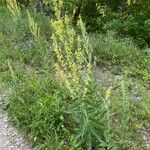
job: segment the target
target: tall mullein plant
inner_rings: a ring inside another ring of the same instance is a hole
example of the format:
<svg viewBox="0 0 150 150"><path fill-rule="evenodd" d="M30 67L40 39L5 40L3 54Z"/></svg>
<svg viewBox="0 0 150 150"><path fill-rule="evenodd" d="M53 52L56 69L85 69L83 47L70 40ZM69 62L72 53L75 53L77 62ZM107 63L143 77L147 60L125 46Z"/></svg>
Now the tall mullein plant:
<svg viewBox="0 0 150 150"><path fill-rule="evenodd" d="M10 11L13 19L15 21L19 18L20 14L21 14L20 9L18 5L16 0L7 0L7 7Z"/></svg>
<svg viewBox="0 0 150 150"><path fill-rule="evenodd" d="M58 79L60 79L65 86L69 91L72 98L75 99L80 97L80 99L84 99L88 90L88 87L91 80L92 69L91 58L91 50L89 47L89 45L85 30L83 23L81 19L78 23L78 25L81 29L82 33L82 35L76 34L76 32L72 26L71 24L71 20L66 14L63 18L61 15L61 11L63 6L63 2L64 1L60 0L58 2L54 2L54 7L56 14L56 18L52 21L53 33L52 37L53 45L54 52L57 60L55 64L56 75Z"/></svg>
<svg viewBox="0 0 150 150"><path fill-rule="evenodd" d="M40 53L41 58L41 62L39 63L41 63L43 68L47 70L49 70L50 65L49 64L51 63L48 63L52 60L49 60L49 51L46 49L43 50L43 45L47 44L47 41L42 37L40 33L42 33L39 31L41 31L39 26L38 24L29 11L27 9L28 23L29 29L34 39L34 41L36 44L37 48L37 52Z"/></svg>
<svg viewBox="0 0 150 150"><path fill-rule="evenodd" d="M34 17L31 17L31 16L28 10L27 9L28 20L29 28L31 32L31 33L37 41L38 42L39 42L40 34L40 28L38 26L37 22L34 22L36 21L32 18Z"/></svg>
<svg viewBox="0 0 150 150"><path fill-rule="evenodd" d="M122 108L120 112L120 126L119 133L121 138L120 139L120 144L122 145L129 146L131 144L130 139L131 135L130 134L130 125L131 113L130 108L131 104L128 90L126 87L127 87L128 82L126 83L123 79L121 82L121 88L122 100L120 106L121 104L120 108Z"/></svg>
<svg viewBox="0 0 150 150"><path fill-rule="evenodd" d="M17 1L15 0L6 0L7 7L9 10L11 14L12 18L16 24L18 18L20 17L21 13L20 7L17 5ZM10 70L13 81L16 82L16 80L17 82L16 77L11 65L11 62L8 58L8 62L7 60L8 64L8 66Z"/></svg>
<svg viewBox="0 0 150 150"><path fill-rule="evenodd" d="M61 12L63 5L63 1L59 0L61 1L54 2L56 17L52 22L53 32L52 39L53 43L53 47L56 58L55 68L57 77L68 90L73 100L67 110L67 113L71 114L77 125L78 126L74 129L75 133L72 139L72 143L73 147L79 147L84 144L87 150L92 150L93 146L95 149L102 148L115 149L115 145L112 139L113 135L111 133L112 128L111 127L111 123L110 118L111 114L110 110L110 98L109 94L111 90L110 88L106 93L106 99L102 102L99 98L99 89L95 88L89 98L88 90L92 88L91 84L93 80L93 67L91 57L92 53L92 49L90 46L88 37L83 23L81 19L78 22L78 27L81 31L81 34L77 34L75 30L72 26L70 19L67 15L63 17L61 16Z"/></svg>
<svg viewBox="0 0 150 150"><path fill-rule="evenodd" d="M105 94L105 98L103 100L102 107L104 107L105 114L104 115L102 120L103 120L104 123L105 121L105 125L103 133L104 135L104 140L99 144L101 145L99 145L101 149L103 149L107 148L107 150L117 150L117 148L114 138L113 129L112 124L113 126L111 116L112 116L111 107L112 103L111 105L111 100L112 86L111 86L107 89L109 90L106 90Z"/></svg>
<svg viewBox="0 0 150 150"><path fill-rule="evenodd" d="M63 6L63 2L64 1L60 0L55 3L54 1L54 8L56 13L56 17L52 22L53 32L52 39L53 43L53 47L56 58L55 66L56 76L69 92L72 99L69 106L68 105L67 113L71 114L72 115L74 120L78 125L76 129L73 130L76 131L76 132L71 141L72 141L73 147L77 147L84 143L86 144L87 149L91 150L92 146L92 135L89 130L90 124L89 115L87 111L87 103L86 105L87 99L88 91L90 88L90 84L93 78L92 64L91 59L92 52L91 49L84 25L81 19L78 22L78 28L80 29L81 33L82 34L77 34L74 28L73 28L71 19L66 15L62 18L61 11Z"/></svg>

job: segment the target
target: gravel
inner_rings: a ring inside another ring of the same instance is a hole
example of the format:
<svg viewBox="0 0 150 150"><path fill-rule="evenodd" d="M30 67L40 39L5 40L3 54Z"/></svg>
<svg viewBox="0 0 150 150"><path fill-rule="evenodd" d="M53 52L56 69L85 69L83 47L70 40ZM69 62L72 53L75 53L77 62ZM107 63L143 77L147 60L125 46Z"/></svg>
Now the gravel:
<svg viewBox="0 0 150 150"><path fill-rule="evenodd" d="M24 139L22 135L18 132L16 128L10 125L8 121L8 116L7 114L3 109L0 103L0 149L1 150L31 150L30 146L29 145ZM1 103L2 97L4 97L4 95L0 93L0 101Z"/></svg>

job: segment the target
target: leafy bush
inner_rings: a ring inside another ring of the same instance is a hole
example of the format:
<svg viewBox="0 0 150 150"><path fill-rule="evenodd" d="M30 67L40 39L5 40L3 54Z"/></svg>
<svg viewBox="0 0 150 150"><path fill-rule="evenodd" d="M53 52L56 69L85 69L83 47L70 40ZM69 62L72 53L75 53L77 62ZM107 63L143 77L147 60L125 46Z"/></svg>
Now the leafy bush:
<svg viewBox="0 0 150 150"><path fill-rule="evenodd" d="M104 25L104 29L107 30L113 31L119 33L117 34L125 37L132 37L132 38L137 45L142 48L145 47L147 47L149 44L149 37L150 39L149 32L149 25L148 20L144 20L140 21L135 19L133 16L128 16L130 17L123 19L125 18L121 19L120 18L116 19L113 19L113 21L108 22Z"/></svg>

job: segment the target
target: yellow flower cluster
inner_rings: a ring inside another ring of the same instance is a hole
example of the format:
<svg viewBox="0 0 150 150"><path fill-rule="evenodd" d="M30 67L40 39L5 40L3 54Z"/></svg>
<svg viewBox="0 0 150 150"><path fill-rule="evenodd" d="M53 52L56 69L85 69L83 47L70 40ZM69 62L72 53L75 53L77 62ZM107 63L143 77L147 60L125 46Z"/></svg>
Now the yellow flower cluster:
<svg viewBox="0 0 150 150"><path fill-rule="evenodd" d="M59 18L61 14L61 9L63 6L64 1L62 0L53 0L54 8L54 10L57 18L58 17Z"/></svg>
<svg viewBox="0 0 150 150"><path fill-rule="evenodd" d="M57 2L59 3L54 2L55 9L56 13L56 19L55 19L51 22L53 29L53 33L52 37L53 43L53 47L57 60L56 65L55 63L56 75L58 79L60 79L65 86L69 91L73 99L74 98L80 97L82 100L85 97L88 91L89 84L91 80L92 71L91 58L91 51L89 50L88 41L87 39L85 29L82 20L79 20L78 25L81 29L82 33L82 35L76 34L75 30L71 25L71 20L67 15L62 18L60 14L62 9L61 8L63 4L63 0L61 0Z"/></svg>
<svg viewBox="0 0 150 150"><path fill-rule="evenodd" d="M135 3L135 0L127 0L127 5L129 6Z"/></svg>
<svg viewBox="0 0 150 150"><path fill-rule="evenodd" d="M28 22L30 30L33 36L38 40L39 38L40 28L39 30L38 25L30 15L29 11L27 9L28 18Z"/></svg>
<svg viewBox="0 0 150 150"><path fill-rule="evenodd" d="M7 0L7 6L11 13L12 17L14 20L15 22L17 20L20 15L20 9L17 4L17 1L15 0Z"/></svg>

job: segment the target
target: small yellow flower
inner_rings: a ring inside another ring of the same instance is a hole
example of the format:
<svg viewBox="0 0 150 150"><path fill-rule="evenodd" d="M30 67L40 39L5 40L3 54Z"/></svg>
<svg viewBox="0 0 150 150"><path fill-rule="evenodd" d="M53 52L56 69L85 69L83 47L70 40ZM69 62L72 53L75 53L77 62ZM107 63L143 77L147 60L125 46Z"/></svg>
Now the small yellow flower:
<svg viewBox="0 0 150 150"><path fill-rule="evenodd" d="M111 89L112 91L112 87L110 87L106 90L105 95L106 100L107 99L111 96L112 92Z"/></svg>

